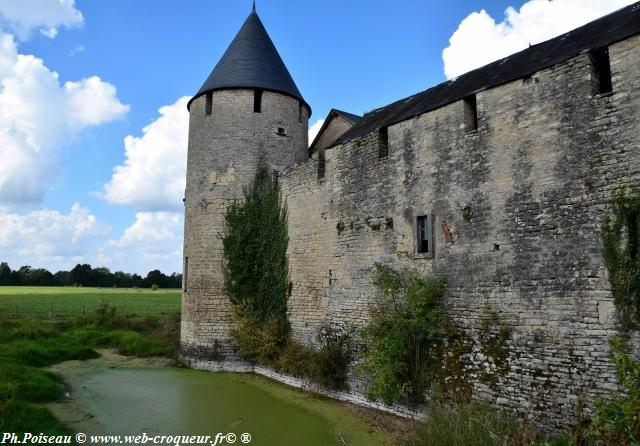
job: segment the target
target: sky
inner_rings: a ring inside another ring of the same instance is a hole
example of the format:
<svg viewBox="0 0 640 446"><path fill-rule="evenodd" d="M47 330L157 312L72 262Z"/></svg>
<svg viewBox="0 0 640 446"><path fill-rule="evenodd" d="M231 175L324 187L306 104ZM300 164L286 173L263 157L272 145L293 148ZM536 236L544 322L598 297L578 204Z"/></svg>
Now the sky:
<svg viewBox="0 0 640 446"><path fill-rule="evenodd" d="M83 263L143 274L157 268L166 273L180 272L181 264L188 121L186 102L201 86L251 11L251 0L0 0L0 259L16 270L24 264L56 271ZM257 0L258 13L313 113L310 122L310 141L332 107L360 115L564 32L634 2L627 0L491 0L438 2L419 0L332 0L316 1Z"/></svg>

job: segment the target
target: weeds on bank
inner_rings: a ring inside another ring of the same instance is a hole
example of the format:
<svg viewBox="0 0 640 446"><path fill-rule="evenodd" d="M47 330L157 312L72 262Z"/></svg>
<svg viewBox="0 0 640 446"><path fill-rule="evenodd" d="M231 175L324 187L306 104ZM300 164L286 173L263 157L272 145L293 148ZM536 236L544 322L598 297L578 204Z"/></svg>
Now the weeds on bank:
<svg viewBox="0 0 640 446"><path fill-rule="evenodd" d="M236 344L242 357L251 362L273 368L280 372L307 379L322 386L336 390L346 390L348 368L351 358L350 353L350 345L351 339L347 331L340 331L328 326L321 327L317 336L318 350L293 340L290 335L290 329L287 321L274 317L262 324L254 321L250 316L244 315L232 332Z"/></svg>
<svg viewBox="0 0 640 446"><path fill-rule="evenodd" d="M486 404L478 402L468 402L448 403L443 401L434 403L429 409L428 420L418 430L414 438L408 442L406 446L466 446L470 445L483 446L523 444L532 444L517 440L526 440L526 434L518 422L509 419L505 414Z"/></svg>
<svg viewBox="0 0 640 446"><path fill-rule="evenodd" d="M138 318L120 317L108 305L102 305L95 313L74 320L56 321L45 320L7 319L0 320L0 432L42 432L48 434L59 434L66 431L49 410L34 404L55 401L63 396L60 376L40 368L67 360L84 360L100 356L93 348L114 348L121 354L144 357L157 356L177 357L179 338L179 314L167 316L163 318L153 317Z"/></svg>

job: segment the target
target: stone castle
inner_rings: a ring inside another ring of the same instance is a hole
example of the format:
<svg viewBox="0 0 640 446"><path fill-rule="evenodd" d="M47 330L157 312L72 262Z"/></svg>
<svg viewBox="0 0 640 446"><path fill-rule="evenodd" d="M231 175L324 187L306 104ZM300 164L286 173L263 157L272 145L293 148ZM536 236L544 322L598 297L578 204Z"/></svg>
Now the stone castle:
<svg viewBox="0 0 640 446"><path fill-rule="evenodd" d="M640 2L570 32L359 117L333 109L309 148L307 132L311 108L304 100L254 9L200 90L189 103L190 121L185 212L182 354L195 367L216 370L255 370L238 358L228 331L233 322L229 301L223 292L221 231L226 204L242 198L242 189L254 179L259 164L272 170L288 203L290 281L289 318L295 339L313 345L318 328L325 322L361 327L368 319L370 302L376 291L372 285L372 269L376 262L448 278L446 305L465 342L457 372L473 395L508 409L536 416L539 423L561 427L572 419L578 400L605 396L618 385L608 355L608 340L619 333L609 277L602 255L601 224L611 210L612 193L622 187L640 184ZM353 373L350 393L357 402L362 392L362 379ZM631 333L632 345L639 346L637 333Z"/></svg>

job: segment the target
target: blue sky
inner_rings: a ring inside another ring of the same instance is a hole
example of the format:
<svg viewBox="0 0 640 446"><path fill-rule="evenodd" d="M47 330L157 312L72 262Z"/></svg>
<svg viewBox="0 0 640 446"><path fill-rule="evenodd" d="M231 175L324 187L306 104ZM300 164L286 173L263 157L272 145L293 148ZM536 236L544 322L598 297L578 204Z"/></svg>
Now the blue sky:
<svg viewBox="0 0 640 446"><path fill-rule="evenodd" d="M197 91L252 9L250 0L108 0L0 0L0 227L0 261L8 261L14 269L24 264L52 269L70 269L79 261L142 274L157 267L168 273L180 270L182 231L181 194L186 153L186 97ZM331 107L360 114L430 87L446 79L553 36L628 4L629 0L499 0L434 2L397 0L298 2L279 0L257 0L257 10L304 97L314 110L310 123L317 129Z"/></svg>

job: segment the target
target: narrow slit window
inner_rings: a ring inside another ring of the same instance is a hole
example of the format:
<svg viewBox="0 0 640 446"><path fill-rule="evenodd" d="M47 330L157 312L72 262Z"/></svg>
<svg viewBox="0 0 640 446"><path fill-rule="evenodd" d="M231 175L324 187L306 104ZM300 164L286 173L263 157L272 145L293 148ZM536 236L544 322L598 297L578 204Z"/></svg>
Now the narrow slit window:
<svg viewBox="0 0 640 446"><path fill-rule="evenodd" d="M188 290L188 257L185 257L184 260L183 279L183 289L186 293Z"/></svg>
<svg viewBox="0 0 640 446"><path fill-rule="evenodd" d="M298 115L298 119L299 123L302 123L303 121L303 106L302 102L299 102Z"/></svg>
<svg viewBox="0 0 640 446"><path fill-rule="evenodd" d="M279 173L277 170L273 170L272 173L272 182L275 187L278 187L279 181Z"/></svg>
<svg viewBox="0 0 640 446"><path fill-rule="evenodd" d="M205 115L209 117L212 113L212 92L207 92L205 96Z"/></svg>
<svg viewBox="0 0 640 446"><path fill-rule="evenodd" d="M254 113L261 113L262 111L262 99L263 91L258 89L254 90Z"/></svg>
<svg viewBox="0 0 640 446"><path fill-rule="evenodd" d="M432 217L427 215L428 216L421 216L417 217L417 253L433 253L432 226Z"/></svg>
<svg viewBox="0 0 640 446"><path fill-rule="evenodd" d="M383 127L379 129L378 138L378 159L388 158L389 149L388 136L388 127Z"/></svg>
<svg viewBox="0 0 640 446"><path fill-rule="evenodd" d="M612 92L612 85L610 61L608 46L597 49L591 51L591 55L593 67L594 83L594 89L596 94L604 94Z"/></svg>
<svg viewBox="0 0 640 446"><path fill-rule="evenodd" d="M477 131L478 129L478 120L477 105L476 94L469 96L463 99L464 105L464 110L465 130L467 133Z"/></svg>
<svg viewBox="0 0 640 446"><path fill-rule="evenodd" d="M632 259L640 262L640 213L633 213L628 216L627 226L628 234L628 247L629 255Z"/></svg>
<svg viewBox="0 0 640 446"><path fill-rule="evenodd" d="M322 152L318 154L318 179L321 179L325 177L326 162L324 152L323 154Z"/></svg>

